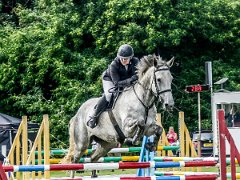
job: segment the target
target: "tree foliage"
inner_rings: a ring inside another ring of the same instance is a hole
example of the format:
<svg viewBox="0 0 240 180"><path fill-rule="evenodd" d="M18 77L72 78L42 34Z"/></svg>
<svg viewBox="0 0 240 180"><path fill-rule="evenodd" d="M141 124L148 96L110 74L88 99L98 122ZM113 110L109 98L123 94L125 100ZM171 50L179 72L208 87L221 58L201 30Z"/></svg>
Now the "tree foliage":
<svg viewBox="0 0 240 180"><path fill-rule="evenodd" d="M10 11L5 10L10 1L5 0L0 3L1 12L0 25L0 105L1 111L16 116L27 115L34 121L40 122L42 114L49 113L52 137L67 142L67 123L83 102L91 97L101 95L101 74L114 57L119 46L124 43L132 44L136 56L141 57L147 54L157 53L168 59L173 55L177 58L172 71L174 78L173 91L177 109L173 114L164 113L164 121L166 125L171 123L177 126L178 109L185 112L186 121L189 125L190 130L193 130L197 123L197 94L185 94L184 89L187 84L205 84L204 61L213 61L213 81L217 81L223 77L229 77L228 90L240 90L240 80L238 68L240 64L239 60L240 50L239 27L240 23L239 18L240 6L239 2L231 0L208 0L204 1L188 0L184 1L174 0L125 0L121 1L117 0L83 0L79 1L73 0L51 0L27 1L31 4L23 3L26 1L18 1ZM210 99L209 92L201 93L203 127L211 128ZM62 145L55 141L54 146Z"/></svg>

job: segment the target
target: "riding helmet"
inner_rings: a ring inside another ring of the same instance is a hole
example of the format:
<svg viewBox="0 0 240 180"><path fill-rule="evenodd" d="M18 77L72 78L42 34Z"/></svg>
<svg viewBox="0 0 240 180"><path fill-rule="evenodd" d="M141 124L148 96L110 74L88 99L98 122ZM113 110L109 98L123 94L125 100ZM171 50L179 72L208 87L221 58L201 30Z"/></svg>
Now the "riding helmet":
<svg viewBox="0 0 240 180"><path fill-rule="evenodd" d="M122 45L121 45L118 50L117 56L120 58L129 58L133 57L134 53L133 49L130 45L126 44Z"/></svg>

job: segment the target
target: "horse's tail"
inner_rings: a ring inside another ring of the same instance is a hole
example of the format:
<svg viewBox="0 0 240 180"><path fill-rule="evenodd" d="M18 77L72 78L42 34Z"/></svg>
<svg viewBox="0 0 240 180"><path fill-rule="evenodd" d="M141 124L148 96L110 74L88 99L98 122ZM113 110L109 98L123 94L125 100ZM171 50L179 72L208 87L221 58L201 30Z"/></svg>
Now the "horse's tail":
<svg viewBox="0 0 240 180"><path fill-rule="evenodd" d="M69 124L69 147L67 155L62 159L61 163L63 164L67 164L72 163L74 155L75 142L74 141L74 124L76 117L75 115L70 121Z"/></svg>

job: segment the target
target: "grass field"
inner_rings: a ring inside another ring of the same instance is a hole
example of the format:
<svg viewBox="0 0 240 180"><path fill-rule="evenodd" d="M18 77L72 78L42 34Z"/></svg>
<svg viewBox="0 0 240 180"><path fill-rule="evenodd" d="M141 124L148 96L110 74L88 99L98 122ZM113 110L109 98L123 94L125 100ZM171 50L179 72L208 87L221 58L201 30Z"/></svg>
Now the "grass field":
<svg viewBox="0 0 240 180"><path fill-rule="evenodd" d="M109 170L102 170L97 173L100 176L107 175L111 175L115 176L113 175L129 174L136 174L137 170L135 169L130 169L128 170L113 170L115 171ZM56 172L51 172L51 177L65 177L69 176L69 173L65 171L57 171L59 172L54 171ZM91 171L86 171L81 173L79 172L76 173L76 177L81 176L79 177L86 176L91 176Z"/></svg>

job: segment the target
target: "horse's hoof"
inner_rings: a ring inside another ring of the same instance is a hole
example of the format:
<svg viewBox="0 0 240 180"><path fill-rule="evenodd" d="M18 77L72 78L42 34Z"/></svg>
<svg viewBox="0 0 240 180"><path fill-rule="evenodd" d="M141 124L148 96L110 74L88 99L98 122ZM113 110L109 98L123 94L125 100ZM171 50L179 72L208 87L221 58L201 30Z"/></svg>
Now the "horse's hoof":
<svg viewBox="0 0 240 180"><path fill-rule="evenodd" d="M134 144L136 145L140 145L141 141L137 140Z"/></svg>
<svg viewBox="0 0 240 180"><path fill-rule="evenodd" d="M158 136L161 136L163 131L163 129L164 128L160 127L158 133L156 133L160 135Z"/></svg>
<svg viewBox="0 0 240 180"><path fill-rule="evenodd" d="M97 178L99 176L95 173L97 172L92 172L91 178Z"/></svg>
<svg viewBox="0 0 240 180"><path fill-rule="evenodd" d="M146 149L151 152L156 150L156 148L153 143L147 143L145 146Z"/></svg>
<svg viewBox="0 0 240 180"><path fill-rule="evenodd" d="M132 139L128 138L126 138L124 142L124 144L126 144L128 146L133 146L133 144Z"/></svg>

